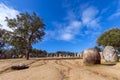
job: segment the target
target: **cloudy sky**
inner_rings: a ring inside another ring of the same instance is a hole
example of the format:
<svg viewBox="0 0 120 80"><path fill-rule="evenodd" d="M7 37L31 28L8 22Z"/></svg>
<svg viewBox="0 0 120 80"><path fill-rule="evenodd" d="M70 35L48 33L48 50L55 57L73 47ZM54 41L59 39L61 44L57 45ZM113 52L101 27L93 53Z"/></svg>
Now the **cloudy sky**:
<svg viewBox="0 0 120 80"><path fill-rule="evenodd" d="M44 22L46 25L46 34L43 39L42 42L40 42L32 46L35 48L47 50L49 52L53 52L61 50L62 51L69 51L80 52L87 48L91 48L95 46L96 44L96 40L99 36L102 33L108 29L112 28L113 27L119 27L120 29L120 0L0 0L0 24L4 25L3 26L2 28L10 30L11 29L7 28L6 22L4 20L6 16L10 18L12 18L16 17L17 14L26 12L33 13L31 12L36 12L37 13L39 17L43 18Z"/></svg>

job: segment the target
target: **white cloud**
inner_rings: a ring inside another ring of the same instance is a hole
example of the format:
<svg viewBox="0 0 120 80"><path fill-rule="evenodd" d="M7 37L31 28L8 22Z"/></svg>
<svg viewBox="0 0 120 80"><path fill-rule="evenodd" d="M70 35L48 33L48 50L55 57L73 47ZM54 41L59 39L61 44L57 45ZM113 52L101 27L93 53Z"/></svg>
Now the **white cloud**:
<svg viewBox="0 0 120 80"><path fill-rule="evenodd" d="M79 21L73 21L68 24L69 25L64 26L64 30L63 28L59 33L60 37L59 39L67 41L74 39L77 34L79 34L79 31L81 27L81 22Z"/></svg>
<svg viewBox="0 0 120 80"><path fill-rule="evenodd" d="M68 11L68 13L66 17L65 16L65 20L67 20L71 21L75 20L77 16L75 15L73 11Z"/></svg>
<svg viewBox="0 0 120 80"><path fill-rule="evenodd" d="M99 12L96 8L90 6L86 8L82 11L81 11L80 15L76 15L72 10L70 12L69 10L67 15L63 20L65 21L62 23L60 22L54 23L54 26L56 26L56 29L53 31L48 31L48 37L52 37L54 39L67 41L76 40L77 35L78 36L88 35L90 34L85 34L84 35L85 31L86 30L82 29L86 27L88 32L92 32L91 30L94 29L92 30L97 30L100 26L99 22L100 18L98 17L97 16ZM79 10L78 12L80 12ZM92 33L91 34L92 37ZM93 33L94 35L94 32Z"/></svg>
<svg viewBox="0 0 120 80"><path fill-rule="evenodd" d="M120 11L114 13L108 18L109 20L120 17Z"/></svg>
<svg viewBox="0 0 120 80"><path fill-rule="evenodd" d="M61 39L67 41L71 40L72 38L73 40L74 35L69 33L64 33L61 35Z"/></svg>
<svg viewBox="0 0 120 80"><path fill-rule="evenodd" d="M5 29L9 30L11 29L7 27L7 23L5 21L5 17L11 18L15 18L18 13L19 15L19 11L16 10L11 7L4 5L6 4L0 3L0 24L1 24L3 29Z"/></svg>
<svg viewBox="0 0 120 80"><path fill-rule="evenodd" d="M94 27L99 27L99 22L98 24L99 19L96 18L97 13L98 15L98 10L96 8L92 7L89 7L83 11L82 16L82 22L84 26L91 27L96 28Z"/></svg>
<svg viewBox="0 0 120 80"><path fill-rule="evenodd" d="M117 7L114 13L112 13L108 19L111 20L115 18L120 18L120 0L116 0L116 2L115 0L116 4L114 4L116 7L117 5Z"/></svg>
<svg viewBox="0 0 120 80"><path fill-rule="evenodd" d="M49 36L50 39L54 39L68 41L73 40L76 36L77 35L79 34L80 29L82 26L81 22L79 21L72 20L74 21L69 21L69 23L56 23L54 22L55 27L56 25L56 29L55 30L51 30L47 31L46 39L47 37L47 40Z"/></svg>

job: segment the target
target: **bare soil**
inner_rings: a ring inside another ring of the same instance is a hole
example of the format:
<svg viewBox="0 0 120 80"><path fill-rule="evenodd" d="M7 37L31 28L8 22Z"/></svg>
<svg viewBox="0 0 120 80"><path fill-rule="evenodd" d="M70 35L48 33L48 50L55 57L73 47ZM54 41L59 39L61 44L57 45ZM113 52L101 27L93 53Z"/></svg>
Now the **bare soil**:
<svg viewBox="0 0 120 80"><path fill-rule="evenodd" d="M102 64L98 65L84 65L82 59L43 59L37 58L39 59L32 59L28 60L22 59L14 59L0 60L0 80L120 80L120 64L119 61L116 65L116 63L111 63L107 64L103 61L102 60ZM9 68L12 64L17 63L21 63L19 62L24 63L30 66L28 69L20 70L9 70Z"/></svg>

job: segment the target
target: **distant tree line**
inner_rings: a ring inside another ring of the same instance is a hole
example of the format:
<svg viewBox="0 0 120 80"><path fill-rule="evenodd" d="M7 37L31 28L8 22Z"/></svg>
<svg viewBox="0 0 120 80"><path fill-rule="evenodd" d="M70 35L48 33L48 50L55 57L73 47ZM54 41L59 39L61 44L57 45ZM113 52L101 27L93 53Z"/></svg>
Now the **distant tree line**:
<svg viewBox="0 0 120 80"><path fill-rule="evenodd" d="M70 56L68 57L74 57L78 55L78 53L66 51L59 51L51 53L49 53L45 50L41 50L34 48L30 50L29 56L32 58L46 57L61 57L59 56L64 57ZM25 52L23 51L17 50L13 48L9 48L5 49L1 49L3 50L0 52L0 59L6 59L13 58L11 59L18 58L25 58Z"/></svg>
<svg viewBox="0 0 120 80"><path fill-rule="evenodd" d="M57 56L55 57L62 56L77 56L77 53L68 51L56 51L58 52L51 53L50 52L48 56Z"/></svg>
<svg viewBox="0 0 120 80"><path fill-rule="evenodd" d="M11 49L2 49L0 53L0 59L8 59L13 58L11 59L18 58L25 58L26 55L24 51L20 51L20 52L13 48L9 48ZM37 57L35 58L40 57L47 57L48 52L44 50L40 50L33 48L35 49L30 50L29 56L32 58L33 57Z"/></svg>

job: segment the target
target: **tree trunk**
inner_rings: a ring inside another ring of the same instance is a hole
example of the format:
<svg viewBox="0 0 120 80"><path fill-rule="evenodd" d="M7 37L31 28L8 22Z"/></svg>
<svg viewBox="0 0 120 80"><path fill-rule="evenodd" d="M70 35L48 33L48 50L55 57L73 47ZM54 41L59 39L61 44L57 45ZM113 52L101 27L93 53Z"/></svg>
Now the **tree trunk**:
<svg viewBox="0 0 120 80"><path fill-rule="evenodd" d="M26 49L26 60L29 60L29 49Z"/></svg>
<svg viewBox="0 0 120 80"><path fill-rule="evenodd" d="M29 54L30 50L30 46L29 43L26 47L26 60L29 60Z"/></svg>

